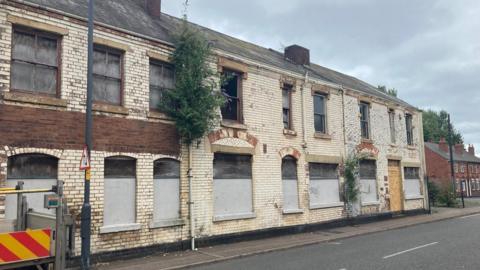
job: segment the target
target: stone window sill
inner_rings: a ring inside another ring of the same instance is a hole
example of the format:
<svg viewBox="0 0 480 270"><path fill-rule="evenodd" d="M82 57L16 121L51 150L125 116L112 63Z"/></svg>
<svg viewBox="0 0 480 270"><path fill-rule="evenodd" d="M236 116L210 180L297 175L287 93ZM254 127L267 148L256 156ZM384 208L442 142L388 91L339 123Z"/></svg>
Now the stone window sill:
<svg viewBox="0 0 480 270"><path fill-rule="evenodd" d="M221 122L221 126L224 127L238 129L247 130L247 126L237 121L231 120L222 120Z"/></svg>
<svg viewBox="0 0 480 270"><path fill-rule="evenodd" d="M314 138L322 139L327 140L331 140L332 138L332 136L328 134L324 133L315 132L314 134Z"/></svg>
<svg viewBox="0 0 480 270"><path fill-rule="evenodd" d="M405 200L415 200L424 199L424 196L420 195L411 195L409 196L405 196Z"/></svg>
<svg viewBox="0 0 480 270"><path fill-rule="evenodd" d="M182 219L168 219L170 220L165 220L151 221L149 225L150 230L151 229L158 228L164 228L168 227L181 226L185 225L185 221Z"/></svg>
<svg viewBox="0 0 480 270"><path fill-rule="evenodd" d="M297 132L293 130L287 129L283 129L283 133L284 135L293 136L297 136Z"/></svg>
<svg viewBox="0 0 480 270"><path fill-rule="evenodd" d="M94 103L93 106L93 111L100 112L112 113L115 114L128 115L128 109L124 107L120 106L107 104L99 103Z"/></svg>
<svg viewBox="0 0 480 270"><path fill-rule="evenodd" d="M370 139L362 138L361 141L363 143L369 144L373 144L374 143L372 139Z"/></svg>
<svg viewBox="0 0 480 270"><path fill-rule="evenodd" d="M213 222L227 221L234 220L247 219L251 219L256 218L256 214L254 213L243 213L241 214L235 214L221 215L217 215L213 217Z"/></svg>
<svg viewBox="0 0 480 270"><path fill-rule="evenodd" d="M9 101L25 103L33 104L46 105L58 107L67 107L67 101L65 100L54 97L46 96L32 93L10 92L5 92L3 95L4 100Z"/></svg>
<svg viewBox="0 0 480 270"><path fill-rule="evenodd" d="M407 145L407 149L412 150L417 150L417 147L412 145Z"/></svg>
<svg viewBox="0 0 480 270"><path fill-rule="evenodd" d="M301 209L284 209L283 212L283 214L287 215L290 214L302 214L305 212Z"/></svg>
<svg viewBox="0 0 480 270"><path fill-rule="evenodd" d="M376 201L372 202L363 202L362 201L361 206L373 206L380 205L380 202L379 201Z"/></svg>
<svg viewBox="0 0 480 270"><path fill-rule="evenodd" d="M140 230L141 228L141 224L135 223L131 224L122 224L114 225L102 226L100 229L100 234L114 233L117 232L131 231Z"/></svg>
<svg viewBox="0 0 480 270"><path fill-rule="evenodd" d="M391 143L390 142L390 147L395 148L399 147L398 146L397 144Z"/></svg>
<svg viewBox="0 0 480 270"><path fill-rule="evenodd" d="M334 202L336 203L332 203L316 204L310 205L310 209L312 210L317 209L330 208L339 207L343 207L344 205L344 203L342 202Z"/></svg>
<svg viewBox="0 0 480 270"><path fill-rule="evenodd" d="M172 119L165 114L161 112L157 111L149 111L147 117L149 118L162 120L173 121Z"/></svg>

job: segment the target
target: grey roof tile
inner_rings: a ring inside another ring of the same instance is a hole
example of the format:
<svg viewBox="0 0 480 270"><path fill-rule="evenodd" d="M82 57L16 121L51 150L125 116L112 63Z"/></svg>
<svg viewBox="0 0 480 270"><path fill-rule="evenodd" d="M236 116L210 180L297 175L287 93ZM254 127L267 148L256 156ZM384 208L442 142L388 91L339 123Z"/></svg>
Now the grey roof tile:
<svg viewBox="0 0 480 270"><path fill-rule="evenodd" d="M462 155L457 154L453 150L453 155L454 161L462 161L467 162L480 163L480 158L477 157L471 154L464 150ZM445 152L440 149L438 144L429 142L425 142L425 146L427 147L434 152L438 154L444 158L448 160L450 159L449 152Z"/></svg>

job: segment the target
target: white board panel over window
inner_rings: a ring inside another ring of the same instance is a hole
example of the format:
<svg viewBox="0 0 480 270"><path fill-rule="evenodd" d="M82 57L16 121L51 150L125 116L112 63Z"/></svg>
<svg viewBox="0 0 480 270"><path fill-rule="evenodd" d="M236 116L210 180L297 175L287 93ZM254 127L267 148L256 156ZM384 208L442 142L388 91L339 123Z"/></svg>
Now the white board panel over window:
<svg viewBox="0 0 480 270"><path fill-rule="evenodd" d="M154 222L159 222L178 219L180 218L180 162L172 159L161 159L154 162L154 211L153 216Z"/></svg>
<svg viewBox="0 0 480 270"><path fill-rule="evenodd" d="M405 195L406 199L413 198L417 198L421 196L421 190L420 181L419 168L417 167L404 167L404 187Z"/></svg>
<svg viewBox="0 0 480 270"><path fill-rule="evenodd" d="M252 190L251 156L243 155L221 154L215 154L213 165L214 169L214 184L213 188L214 194L214 213L216 221L217 220L233 218L251 217L253 215Z"/></svg>
<svg viewBox="0 0 480 270"><path fill-rule="evenodd" d="M283 199L283 210L289 212L287 211L298 210L299 208L298 190L297 171L297 164L296 159L290 156L287 156L282 159L282 177Z"/></svg>
<svg viewBox="0 0 480 270"><path fill-rule="evenodd" d="M376 170L376 160L361 160L359 169L360 179L360 188L361 202L362 204L377 203L378 201L377 189Z"/></svg>
<svg viewBox="0 0 480 270"><path fill-rule="evenodd" d="M122 157L105 158L104 199L103 226L126 225L135 223L136 209L135 199L136 195L136 162L134 159Z"/></svg>
<svg viewBox="0 0 480 270"><path fill-rule="evenodd" d="M337 206L341 205L339 187L338 168L337 164L309 163L310 183L309 191L310 199L310 208L317 208L324 207Z"/></svg>
<svg viewBox="0 0 480 270"><path fill-rule="evenodd" d="M19 181L23 181L24 183L23 189L48 189L57 184L58 159L51 156L40 154L23 154L10 157L7 164L7 176L6 187L15 187ZM29 208L36 212L55 215L55 209L49 209L44 208L44 195L49 193L32 193L30 194L25 194ZM7 195L5 203L5 219L12 220L16 219L17 211L17 195Z"/></svg>

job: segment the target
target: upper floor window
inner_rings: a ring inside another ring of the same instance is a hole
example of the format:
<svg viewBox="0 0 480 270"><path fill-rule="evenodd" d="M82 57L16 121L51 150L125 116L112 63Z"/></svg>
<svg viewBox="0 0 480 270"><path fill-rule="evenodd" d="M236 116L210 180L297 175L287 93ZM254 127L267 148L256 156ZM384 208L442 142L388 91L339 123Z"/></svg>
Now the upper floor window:
<svg viewBox="0 0 480 270"><path fill-rule="evenodd" d="M292 117L291 112L292 98L292 94L293 86L285 83L282 89L282 102L283 124L285 129L293 130L292 129Z"/></svg>
<svg viewBox="0 0 480 270"><path fill-rule="evenodd" d="M326 96L323 94L318 93L314 93L313 97L314 107L314 122L315 132L320 133L325 133L327 132L326 121L326 103L325 105Z"/></svg>
<svg viewBox="0 0 480 270"><path fill-rule="evenodd" d="M454 169L455 173L458 173L458 164L454 164Z"/></svg>
<svg viewBox="0 0 480 270"><path fill-rule="evenodd" d="M94 48L93 63L93 100L97 102L106 103L116 105L122 105L122 52L111 48L95 45Z"/></svg>
<svg viewBox="0 0 480 270"><path fill-rule="evenodd" d="M241 98L241 80L242 76L240 73L233 71L224 69L223 75L226 80L222 88L222 91L226 98L226 103L221 109L222 119L231 120L241 122L242 117Z"/></svg>
<svg viewBox="0 0 480 270"><path fill-rule="evenodd" d="M461 165L460 168L462 173L466 172L465 171L465 165Z"/></svg>
<svg viewBox="0 0 480 270"><path fill-rule="evenodd" d="M370 135L369 112L370 104L365 102L360 102L359 106L360 114L361 133L361 137L364 139L370 139Z"/></svg>
<svg viewBox="0 0 480 270"><path fill-rule="evenodd" d="M21 27L14 27L13 31L12 50L11 75L11 86L12 90L16 90L55 96L57 96L59 88L59 59L60 37L49 33Z"/></svg>
<svg viewBox="0 0 480 270"><path fill-rule="evenodd" d="M406 114L405 116L406 124L407 140L407 144L409 145L413 145L413 132L412 115L410 114Z"/></svg>
<svg viewBox="0 0 480 270"><path fill-rule="evenodd" d="M159 108L162 98L164 92L172 89L175 87L174 72L173 66L163 62L151 60L150 62L149 77L149 106L151 110L159 110Z"/></svg>
<svg viewBox="0 0 480 270"><path fill-rule="evenodd" d="M391 108L388 112L389 119L390 133L390 137L391 143L395 143L396 141L396 137L395 120L395 111L392 109Z"/></svg>

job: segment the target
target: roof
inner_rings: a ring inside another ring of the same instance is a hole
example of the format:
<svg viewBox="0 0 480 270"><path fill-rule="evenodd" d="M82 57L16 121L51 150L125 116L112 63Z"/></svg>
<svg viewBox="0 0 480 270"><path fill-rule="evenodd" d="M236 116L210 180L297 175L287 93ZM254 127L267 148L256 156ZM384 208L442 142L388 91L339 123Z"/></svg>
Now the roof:
<svg viewBox="0 0 480 270"><path fill-rule="evenodd" d="M459 161L476 163L480 163L480 158L473 155L464 150L462 151L464 152L460 155L454 152L453 150L453 155L454 161ZM450 158L449 153L450 152L445 152L440 149L439 144L429 142L425 142L425 146L431 150L444 158L448 160Z"/></svg>
<svg viewBox="0 0 480 270"><path fill-rule="evenodd" d="M400 99L381 92L375 87L354 77L314 64L307 66L297 65L285 59L283 53L253 44L204 27L191 23L191 25L200 30L208 40L212 42L217 49L255 61L300 74L308 73L310 77L362 92L366 94L397 103L404 106L415 108L415 107ZM173 43L173 35L181 25L181 19L163 13L160 18L148 15L144 7L144 0L102 0L95 2L95 21L131 32L169 43ZM59 11L83 18L87 18L88 1L82 0L15 0L19 2L37 5L49 9Z"/></svg>

